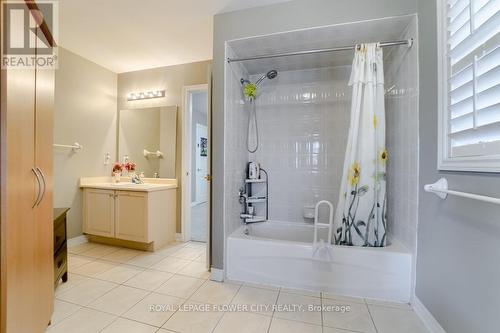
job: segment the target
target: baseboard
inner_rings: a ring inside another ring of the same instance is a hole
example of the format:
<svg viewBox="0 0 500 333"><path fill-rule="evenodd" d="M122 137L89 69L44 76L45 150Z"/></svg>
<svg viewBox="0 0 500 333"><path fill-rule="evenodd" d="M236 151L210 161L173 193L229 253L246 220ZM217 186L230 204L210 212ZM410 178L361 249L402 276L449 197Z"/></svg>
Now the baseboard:
<svg viewBox="0 0 500 333"><path fill-rule="evenodd" d="M67 244L70 246L75 246L81 244L89 242L86 235L81 235L67 240Z"/></svg>
<svg viewBox="0 0 500 333"><path fill-rule="evenodd" d="M446 333L446 332L434 317L419 299L415 295L412 305L415 312L420 318L424 323L428 330L432 333Z"/></svg>
<svg viewBox="0 0 500 333"><path fill-rule="evenodd" d="M181 242L183 241L183 237L182 233L176 233L175 235L175 239L177 242Z"/></svg>
<svg viewBox="0 0 500 333"><path fill-rule="evenodd" d="M224 281L224 270L213 268L211 268L211 273L210 280L215 281L221 282Z"/></svg>

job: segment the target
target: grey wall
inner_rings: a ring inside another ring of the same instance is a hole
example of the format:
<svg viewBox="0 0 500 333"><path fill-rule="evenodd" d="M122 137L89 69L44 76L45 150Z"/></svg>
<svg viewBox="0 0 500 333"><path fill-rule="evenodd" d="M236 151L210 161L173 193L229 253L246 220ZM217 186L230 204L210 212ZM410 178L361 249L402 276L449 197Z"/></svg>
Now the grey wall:
<svg viewBox="0 0 500 333"><path fill-rule="evenodd" d="M181 170L182 130L181 125L183 109L182 108L182 101L183 87L189 85L208 84L209 70L211 65L211 61L198 62L173 66L162 67L118 74L118 110L141 108L178 105L177 125L176 174L180 187L181 184ZM160 98L138 101L127 101L127 94L131 92L140 92L154 90L162 90L166 90L166 94L164 98ZM181 191L179 186L177 193L177 232L181 232Z"/></svg>
<svg viewBox="0 0 500 333"><path fill-rule="evenodd" d="M56 72L55 91L54 143L61 144L72 144L76 141L85 147L78 153L73 153L67 149L54 148L54 207L71 207L68 216L68 238L82 235L82 196L78 184L80 177L89 176L101 176L110 175L112 165L104 166L104 156L108 151L111 155L111 164L114 160L116 145L117 75L114 73L62 48L59 48L59 68Z"/></svg>
<svg viewBox="0 0 500 333"><path fill-rule="evenodd" d="M500 324L500 289L498 285L500 278L500 206L449 196L444 202L432 194L423 191L423 186L428 183L432 183L441 177L447 177L451 189L500 197L500 174L437 172L437 79L436 0L418 0L420 48L420 164L418 245L416 295L448 333L498 332Z"/></svg>
<svg viewBox="0 0 500 333"><path fill-rule="evenodd" d="M224 240L223 223L224 163L224 63L225 41L233 39L325 25L408 14L417 12L415 0L381 0L377 1L369 0L336 1L328 0L297 0L280 4L215 15L214 22L214 47L212 128L213 152L213 184L212 191L213 195L212 216L212 267L223 269L223 246Z"/></svg>

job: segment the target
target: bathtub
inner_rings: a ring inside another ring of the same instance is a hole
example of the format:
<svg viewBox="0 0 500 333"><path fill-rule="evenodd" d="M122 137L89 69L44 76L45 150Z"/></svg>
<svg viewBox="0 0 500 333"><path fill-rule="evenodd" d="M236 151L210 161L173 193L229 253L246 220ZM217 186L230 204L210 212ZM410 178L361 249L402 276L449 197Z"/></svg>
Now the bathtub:
<svg viewBox="0 0 500 333"><path fill-rule="evenodd" d="M242 226L230 235L227 240L227 262L226 277L231 280L335 293L340 295L361 297L402 302L410 302L412 256L397 240L383 248L352 247L332 245L328 250L330 256L318 256L312 247L313 235L313 228L311 224L269 221ZM326 230L323 230L322 238L326 240Z"/></svg>

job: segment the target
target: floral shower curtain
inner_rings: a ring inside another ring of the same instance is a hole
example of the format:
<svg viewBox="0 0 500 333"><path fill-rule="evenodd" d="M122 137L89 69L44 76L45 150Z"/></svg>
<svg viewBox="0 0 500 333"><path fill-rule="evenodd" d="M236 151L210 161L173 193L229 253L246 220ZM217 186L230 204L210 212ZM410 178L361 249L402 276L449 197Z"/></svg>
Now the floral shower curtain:
<svg viewBox="0 0 500 333"><path fill-rule="evenodd" d="M335 243L339 245L347 245L381 247L386 245L386 165L388 154L385 145L385 113L384 90L383 52L381 47L376 43L358 45L355 52L349 84L352 88L352 96L351 117L340 192L335 218Z"/></svg>

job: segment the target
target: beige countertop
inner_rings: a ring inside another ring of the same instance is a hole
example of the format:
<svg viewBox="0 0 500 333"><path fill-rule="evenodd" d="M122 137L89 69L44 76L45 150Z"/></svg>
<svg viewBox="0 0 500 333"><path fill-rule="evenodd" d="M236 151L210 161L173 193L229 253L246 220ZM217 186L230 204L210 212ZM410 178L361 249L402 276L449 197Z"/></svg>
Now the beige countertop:
<svg viewBox="0 0 500 333"><path fill-rule="evenodd" d="M116 183L112 177L82 177L80 180L80 188L90 188L101 189L116 190L135 191L148 192L175 189L178 187L177 180L175 179L148 178L144 178L144 184L133 184L128 177L122 177L119 183Z"/></svg>

